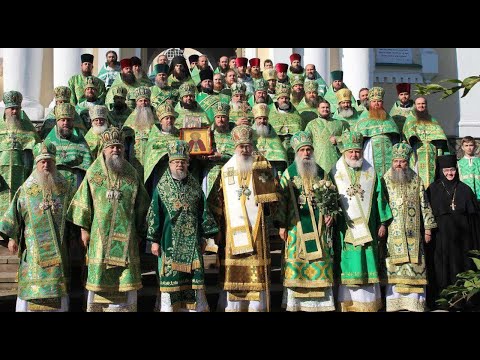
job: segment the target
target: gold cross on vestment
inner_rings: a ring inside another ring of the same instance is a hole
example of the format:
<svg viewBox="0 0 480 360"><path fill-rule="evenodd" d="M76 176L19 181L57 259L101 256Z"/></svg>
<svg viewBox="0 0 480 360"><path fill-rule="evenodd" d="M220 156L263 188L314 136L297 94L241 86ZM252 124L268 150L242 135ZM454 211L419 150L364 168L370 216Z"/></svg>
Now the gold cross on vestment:
<svg viewBox="0 0 480 360"><path fill-rule="evenodd" d="M266 183L268 179L268 174L264 173L263 173L259 176L259 179L262 183Z"/></svg>
<svg viewBox="0 0 480 360"><path fill-rule="evenodd" d="M235 180L234 175L235 177L235 172L233 167L229 167L227 170L227 172L228 184L231 185L235 184Z"/></svg>
<svg viewBox="0 0 480 360"><path fill-rule="evenodd" d="M364 171L364 177L366 180L370 180L372 178L372 174L371 176L370 172L366 171L365 173Z"/></svg>

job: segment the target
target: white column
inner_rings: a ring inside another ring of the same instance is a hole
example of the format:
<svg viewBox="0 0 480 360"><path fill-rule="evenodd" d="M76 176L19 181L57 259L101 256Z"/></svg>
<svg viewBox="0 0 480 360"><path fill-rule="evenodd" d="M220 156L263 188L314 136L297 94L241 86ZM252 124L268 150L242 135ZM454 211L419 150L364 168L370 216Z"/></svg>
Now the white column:
<svg viewBox="0 0 480 360"><path fill-rule="evenodd" d="M58 86L68 86L68 81L70 77L81 72L81 54L83 54L83 48L54 48L54 57L53 62L54 66L53 70L54 74L54 88ZM55 99L50 103L49 108L53 108L55 104ZM53 93L51 98L54 98Z"/></svg>
<svg viewBox="0 0 480 360"><path fill-rule="evenodd" d="M463 137L468 135L474 137L480 137L480 112L478 104L480 103L480 85L476 84L472 89L464 98L461 98L463 91L458 92L458 95L452 95L460 97L459 103L460 105L460 118L454 120L458 121L458 129L459 137ZM457 62L458 76L451 76L451 78L457 78L462 80L468 77L478 75L478 59L480 56L480 48L456 48L457 58ZM448 101L448 98L443 101Z"/></svg>
<svg viewBox="0 0 480 360"><path fill-rule="evenodd" d="M342 69L344 73L344 82L352 92L354 97L358 99L358 93L361 88L366 87L370 88L373 84L373 55L373 49L369 48L343 48L342 57Z"/></svg>
<svg viewBox="0 0 480 360"><path fill-rule="evenodd" d="M269 57L272 61L274 65L278 63L285 63L289 65L290 65L290 56L293 52L293 48L270 48L269 51Z"/></svg>
<svg viewBox="0 0 480 360"><path fill-rule="evenodd" d="M43 48L4 48L4 92L15 90L20 92L23 96L22 108L31 120L39 120L44 118L44 107L39 103L41 89L43 58ZM4 108L3 101L0 106Z"/></svg>
<svg viewBox="0 0 480 360"><path fill-rule="evenodd" d="M245 48L245 56L247 59L256 58L257 56L257 48Z"/></svg>
<svg viewBox="0 0 480 360"><path fill-rule="evenodd" d="M329 84L330 70L330 48L304 48L303 68L307 66L305 65L311 64L315 65L316 70L320 74L327 84Z"/></svg>

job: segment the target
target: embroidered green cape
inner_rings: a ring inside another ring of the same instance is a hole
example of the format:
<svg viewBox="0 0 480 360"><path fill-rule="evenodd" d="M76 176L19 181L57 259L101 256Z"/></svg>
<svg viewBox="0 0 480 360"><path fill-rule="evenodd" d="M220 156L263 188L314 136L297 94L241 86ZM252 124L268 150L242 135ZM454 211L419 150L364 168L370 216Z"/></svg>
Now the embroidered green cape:
<svg viewBox="0 0 480 360"><path fill-rule="evenodd" d="M90 233L90 241L87 260L88 270L86 289L95 292L105 291L114 292L125 292L142 288L139 249L139 240L145 236L146 230L146 216L150 199L134 168L126 161L123 169L124 173L118 179L118 184L114 184L116 177L113 173L108 171L105 163L104 156L99 156L88 170L85 177L73 199L68 210L67 219ZM119 198L107 199L107 192L113 189L114 185L119 188L120 194Z"/></svg>
<svg viewBox="0 0 480 360"><path fill-rule="evenodd" d="M177 89L173 89L172 87L168 86L162 89L155 85L150 87L151 93L151 98L150 96L152 106L156 109L161 105L165 103L167 100L171 101L173 107L176 105L179 99L179 94Z"/></svg>
<svg viewBox="0 0 480 360"><path fill-rule="evenodd" d="M114 108L108 112L108 120L111 126L113 126L117 127L121 129L123 126L126 120L132 112L132 109L128 108L128 106L125 107L125 108L119 111L118 111Z"/></svg>
<svg viewBox="0 0 480 360"><path fill-rule="evenodd" d="M55 117L55 106L46 117L41 129L40 134L41 139L45 139L53 128L56 126L57 121ZM75 112L74 123L74 131L76 135L80 134L84 136L88 131L87 127L83 120L77 112Z"/></svg>
<svg viewBox="0 0 480 360"><path fill-rule="evenodd" d="M18 296L24 300L52 298L60 298L67 294L69 281L68 240L72 237L71 227L67 225L65 216L69 203L75 192L76 188L59 173L54 178L57 186L51 197L51 202L48 208L43 208L44 195L35 170L18 190L7 211L0 222L0 232L12 239L19 245L20 264L18 274Z"/></svg>
<svg viewBox="0 0 480 360"><path fill-rule="evenodd" d="M72 105L76 105L81 102L86 100L84 92L85 90L85 85L86 77L81 74L76 74L71 77L68 82L68 86L71 91L71 96L70 101ZM106 90L104 81L92 75L98 82L98 99L104 104L107 92Z"/></svg>
<svg viewBox="0 0 480 360"><path fill-rule="evenodd" d="M318 110L314 107L310 107L306 102L304 97L296 107L296 108L302 119L303 123L306 126L313 120L319 117Z"/></svg>
<svg viewBox="0 0 480 360"><path fill-rule="evenodd" d="M400 133L402 133L403 129L406 119L411 113L411 112L414 107L414 102L410 100L411 104L411 106L407 107L402 107L400 106L400 102L401 101L397 100L392 107L389 113L389 114L394 120L397 125L398 128Z"/></svg>

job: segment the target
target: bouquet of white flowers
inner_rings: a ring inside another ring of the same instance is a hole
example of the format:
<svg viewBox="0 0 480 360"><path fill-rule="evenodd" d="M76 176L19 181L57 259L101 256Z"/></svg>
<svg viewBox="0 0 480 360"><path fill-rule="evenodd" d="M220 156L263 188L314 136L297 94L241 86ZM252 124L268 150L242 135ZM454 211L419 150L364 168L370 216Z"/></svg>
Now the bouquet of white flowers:
<svg viewBox="0 0 480 360"><path fill-rule="evenodd" d="M335 216L341 211L339 205L339 195L336 187L331 181L325 180L321 180L313 185L314 198L316 206L321 214L327 216Z"/></svg>

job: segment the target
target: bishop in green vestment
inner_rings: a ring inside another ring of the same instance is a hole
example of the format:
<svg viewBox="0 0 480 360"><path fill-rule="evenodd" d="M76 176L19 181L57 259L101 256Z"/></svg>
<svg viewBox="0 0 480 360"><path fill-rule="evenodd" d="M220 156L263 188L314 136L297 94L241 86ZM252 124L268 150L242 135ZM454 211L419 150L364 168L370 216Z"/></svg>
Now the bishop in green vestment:
<svg viewBox="0 0 480 360"><path fill-rule="evenodd" d="M409 166L409 161L413 150L407 143L400 143L393 146L392 155L393 161L392 166L383 177L386 185L388 202L392 210L393 218L388 228L388 234L385 257L381 256L380 261L384 262L386 269L386 312L404 310L420 312L425 311L427 273L425 259L424 243L431 240L431 230L437 227L431 208L427 200L422 180Z"/></svg>
<svg viewBox="0 0 480 360"><path fill-rule="evenodd" d="M230 89L231 93L229 121L236 125L250 125L253 121L253 116L251 107L246 99L246 86L244 83L236 82L231 85Z"/></svg>
<svg viewBox="0 0 480 360"><path fill-rule="evenodd" d="M385 237L388 223L392 217L391 211L386 198L385 186L381 179L377 176L371 164L364 159L362 152L363 137L360 132L346 131L342 134L341 143L342 156L331 170L331 174L340 195L341 214L337 219L337 233L334 245L334 272L336 280L340 284L338 292L338 307L342 311L377 312L382 306L379 282L378 240Z"/></svg>
<svg viewBox="0 0 480 360"><path fill-rule="evenodd" d="M89 147L92 158L95 160L102 151L102 140L101 135L104 131L108 129L109 125L107 118L108 116L108 110L106 106L102 105L96 105L89 109L89 114L91 121L92 126L88 132L85 136L85 140Z"/></svg>
<svg viewBox="0 0 480 360"><path fill-rule="evenodd" d="M188 173L189 146L184 140L176 140L168 144L169 166L155 189L148 214L148 232L147 239L152 242L152 253L158 257L158 274L160 291L154 311L168 312L185 311L193 311L204 312L209 310L205 292L203 257L205 242L204 237L210 237L219 231L216 224L209 212L205 197L197 180Z"/></svg>
<svg viewBox="0 0 480 360"><path fill-rule="evenodd" d="M137 290L142 287L139 248L139 244L146 236L146 216L150 199L135 169L123 158L124 150L123 136L119 128L111 127L102 134L104 150L88 170L68 209L67 219L82 228L82 242L87 248L87 264L88 268L86 286L88 291L87 312L135 312L137 308Z"/></svg>
<svg viewBox="0 0 480 360"><path fill-rule="evenodd" d="M128 118L132 111L126 103L126 100L128 91L125 87L117 86L112 91L113 103L110 110L108 114L108 120L111 126L122 128L125 122Z"/></svg>
<svg viewBox="0 0 480 360"><path fill-rule="evenodd" d="M403 129L404 137L413 149L414 153L410 161L410 165L422 179L426 189L435 179L437 156L445 155L450 153L446 135L442 127L438 121L429 114L427 106L427 99L420 97L415 100L415 107L407 118Z"/></svg>
<svg viewBox="0 0 480 360"><path fill-rule="evenodd" d="M0 216L6 211L17 190L30 174L34 165L32 151L35 144L40 140L34 127L25 112L21 111L21 104L24 97L17 91L4 92L3 98L5 109L4 119L0 119Z"/></svg>
<svg viewBox="0 0 480 360"><path fill-rule="evenodd" d="M392 160L391 155L392 146L396 143L400 141L400 134L397 126L394 121L383 108L384 89L379 87L374 87L369 90L369 111L364 111L361 115L353 130L362 133L365 142L363 156L369 163L373 165L378 176L382 177L385 172L389 169Z"/></svg>
<svg viewBox="0 0 480 360"><path fill-rule="evenodd" d="M352 128L355 126L360 117L360 115L356 109L352 105L351 100L352 94L349 89L342 89L338 91L337 90L336 94L338 106L336 111L331 114L334 119L342 120L348 123L349 127Z"/></svg>
<svg viewBox="0 0 480 360"><path fill-rule="evenodd" d="M302 119L303 123L307 126L311 121L315 119L319 116L318 112L318 108L319 102L324 99L319 96L318 89L318 83L313 80L305 80L304 85L305 96L296 107L296 108Z"/></svg>
<svg viewBox="0 0 480 360"><path fill-rule="evenodd" d="M186 128L210 126L210 121L207 115L195 99L196 89L194 85L187 83L180 85L179 90L179 101L175 107L175 110L178 115L175 122L175 126L179 129Z"/></svg>
<svg viewBox="0 0 480 360"><path fill-rule="evenodd" d="M77 136L74 132L74 120L75 108L69 103L63 103L56 106L56 114L57 124L50 132L44 141L47 143L53 143L57 149L56 156L56 165L59 171L67 180L72 182L78 187L83 180L85 173L93 161L88 145L83 136Z"/></svg>
<svg viewBox="0 0 480 360"><path fill-rule="evenodd" d="M146 189L151 197L159 181L168 168L168 147L169 143L178 139L180 134L179 130L174 126L175 120L175 112L172 105L167 102L157 108L157 115L160 120L160 126L153 126L149 134L145 152L144 165L144 182Z"/></svg>
<svg viewBox="0 0 480 360"><path fill-rule="evenodd" d="M292 138L291 142L296 154L295 162L283 173L280 183L281 191L281 202L275 219L278 223L280 238L285 241L284 278L283 282L284 288L282 306L288 311L304 311L311 312L335 310L333 291L333 266L332 231L333 219L332 214L322 213L325 209L318 203L314 194L314 187L333 186L327 173L316 164L313 154L314 150L312 140L308 132L298 132Z"/></svg>
<svg viewBox="0 0 480 360"><path fill-rule="evenodd" d="M50 311L54 312L68 311L69 273L68 242L72 237L71 229L66 220L66 212L71 199L75 193L76 187L65 179L55 168L55 146L51 144L39 143L34 147L35 161L35 169L18 190L0 222L0 232L4 239L10 239L8 244L9 250L13 253L19 252L20 262L18 273L18 294L16 306L16 312Z"/></svg>

